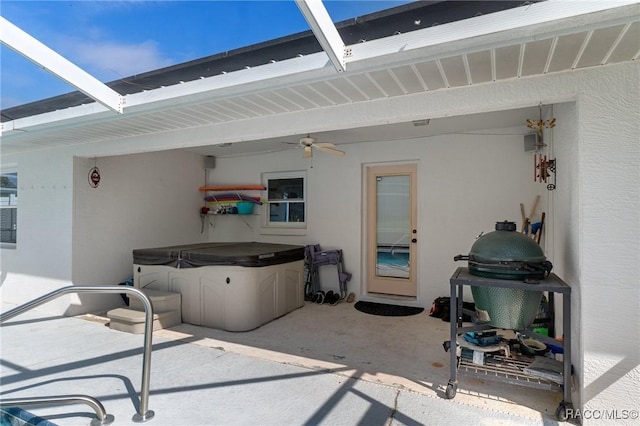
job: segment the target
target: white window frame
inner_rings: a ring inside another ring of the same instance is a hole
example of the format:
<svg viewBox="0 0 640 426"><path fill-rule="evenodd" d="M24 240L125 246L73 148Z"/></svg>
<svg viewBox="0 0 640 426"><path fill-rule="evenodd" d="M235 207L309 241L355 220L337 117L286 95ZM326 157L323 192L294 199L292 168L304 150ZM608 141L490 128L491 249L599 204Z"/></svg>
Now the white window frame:
<svg viewBox="0 0 640 426"><path fill-rule="evenodd" d="M261 232L262 234L281 235L306 235L308 216L308 200L307 171L289 171L287 172L271 172L263 173L261 177L262 183L266 189L265 205L263 209L263 213ZM303 196L290 201L286 199L273 200L269 200L269 181L281 179L294 179L299 178L303 179ZM295 203L300 202L304 204L304 222L270 222L270 205L274 203Z"/></svg>
<svg viewBox="0 0 640 426"><path fill-rule="evenodd" d="M4 198L0 199L0 209L4 210L7 209L15 209L17 214L18 206L18 188L16 188L16 196L5 199ZM17 235L16 238L16 242L6 242L0 241L0 248L4 248L15 249L17 246ZM18 171L12 168L4 170L4 167L0 175L1 176L10 174L14 174L18 175ZM17 215L16 220L15 226L17 232Z"/></svg>

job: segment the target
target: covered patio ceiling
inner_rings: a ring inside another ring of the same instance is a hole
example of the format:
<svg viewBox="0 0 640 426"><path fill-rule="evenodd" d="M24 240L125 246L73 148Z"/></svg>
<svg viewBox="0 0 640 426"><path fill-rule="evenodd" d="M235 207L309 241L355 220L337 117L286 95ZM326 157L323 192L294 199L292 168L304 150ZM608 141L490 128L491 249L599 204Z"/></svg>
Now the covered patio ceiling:
<svg viewBox="0 0 640 426"><path fill-rule="evenodd" d="M97 144L132 137L199 128L286 115L303 111L321 111L331 107L409 96L417 94L555 73L559 73L637 60L640 55L640 3L624 0L575 2L550 0L373 40L343 46L343 57L337 56L335 33L322 46L334 53L320 52L122 96L122 115L95 102L2 122L1 151L5 154L83 144ZM176 147L195 149L208 155L237 155L272 150L282 142L296 142L307 133L293 133L287 129L269 129L262 135L235 133L203 140L181 141ZM406 117L373 118L350 129L332 129L329 122L309 131L319 138L336 144L390 139L388 132L382 132L375 126L392 125L393 139L415 136L416 126L402 124ZM522 123L520 113L530 114L533 110L523 110L504 117L498 126L511 127ZM482 116L458 117L460 128L472 132L474 122ZM318 39L332 33L325 22L313 30ZM436 123L445 117L422 117L431 120L431 133L438 133ZM231 150L219 146L243 141ZM448 129L445 119L441 128Z"/></svg>

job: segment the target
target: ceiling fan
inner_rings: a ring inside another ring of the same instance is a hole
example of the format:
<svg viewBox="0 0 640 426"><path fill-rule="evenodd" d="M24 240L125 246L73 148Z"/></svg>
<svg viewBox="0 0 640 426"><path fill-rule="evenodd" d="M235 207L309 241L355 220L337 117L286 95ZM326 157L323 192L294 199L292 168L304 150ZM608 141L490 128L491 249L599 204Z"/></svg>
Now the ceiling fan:
<svg viewBox="0 0 640 426"><path fill-rule="evenodd" d="M344 156L345 152L335 149L335 145L331 143L327 142L319 142L314 138L308 135L300 139L299 144L304 148L303 158L311 158L313 153L313 149L339 156Z"/></svg>

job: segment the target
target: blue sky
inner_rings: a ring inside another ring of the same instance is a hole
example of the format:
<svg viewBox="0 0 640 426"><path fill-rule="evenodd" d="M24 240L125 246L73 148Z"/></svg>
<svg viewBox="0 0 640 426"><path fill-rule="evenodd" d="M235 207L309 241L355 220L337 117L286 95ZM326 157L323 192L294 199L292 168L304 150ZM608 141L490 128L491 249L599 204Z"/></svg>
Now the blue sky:
<svg viewBox="0 0 640 426"><path fill-rule="evenodd" d="M293 0L183 1L22 1L0 0L0 15L102 81L107 82L132 75L191 60L306 30L308 26ZM22 56L3 45L0 49L0 105L3 109L73 91L74 88L43 70ZM407 0L325 0L324 5L335 22L411 2Z"/></svg>

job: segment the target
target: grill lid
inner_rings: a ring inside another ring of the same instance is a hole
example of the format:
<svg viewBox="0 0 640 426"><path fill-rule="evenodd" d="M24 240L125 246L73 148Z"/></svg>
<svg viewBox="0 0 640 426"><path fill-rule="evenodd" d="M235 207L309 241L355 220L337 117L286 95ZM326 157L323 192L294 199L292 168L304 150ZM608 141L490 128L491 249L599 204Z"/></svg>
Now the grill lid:
<svg viewBox="0 0 640 426"><path fill-rule="evenodd" d="M467 260L469 265L469 273L490 278L507 279L545 279L552 269L551 263L547 261L542 248L532 239L516 231L516 223L506 220L502 222L497 222L494 231L479 237L472 246L468 256L462 255L455 256L454 260Z"/></svg>

